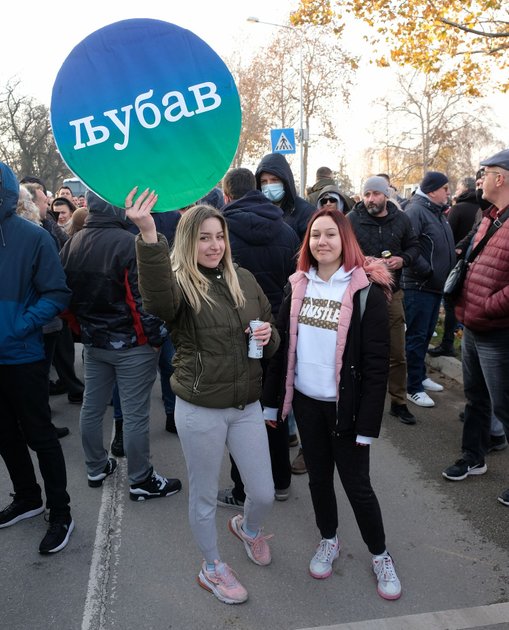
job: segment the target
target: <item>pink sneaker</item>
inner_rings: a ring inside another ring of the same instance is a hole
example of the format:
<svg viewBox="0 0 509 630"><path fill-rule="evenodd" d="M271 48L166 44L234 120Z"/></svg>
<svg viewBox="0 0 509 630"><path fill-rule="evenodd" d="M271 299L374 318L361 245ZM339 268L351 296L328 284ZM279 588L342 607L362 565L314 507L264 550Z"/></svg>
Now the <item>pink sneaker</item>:
<svg viewBox="0 0 509 630"><path fill-rule="evenodd" d="M265 566L271 563L271 553L267 540L273 537L273 535L262 536L262 529L259 530L257 536L253 538L249 537L242 529L244 517L239 514L230 519L228 523L229 530L243 542L248 556L255 564Z"/></svg>
<svg viewBox="0 0 509 630"><path fill-rule="evenodd" d="M206 562L203 562L201 570L197 578L198 584L207 591L211 592L221 601L227 604L237 604L245 602L248 598L247 590L241 585L236 576L227 564L216 561L215 571L208 571Z"/></svg>

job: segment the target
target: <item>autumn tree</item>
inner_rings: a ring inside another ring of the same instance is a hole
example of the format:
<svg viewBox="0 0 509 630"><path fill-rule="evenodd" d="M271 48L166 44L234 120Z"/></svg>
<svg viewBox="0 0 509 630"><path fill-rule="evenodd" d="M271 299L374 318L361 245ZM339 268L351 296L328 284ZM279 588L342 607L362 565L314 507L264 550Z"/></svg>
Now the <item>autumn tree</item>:
<svg viewBox="0 0 509 630"><path fill-rule="evenodd" d="M270 150L270 129L291 127L300 130L301 80L301 51L302 55L302 105L304 136L303 140L304 170L304 182L307 178L307 166L309 147L322 138L340 144L335 119L338 100L347 100L357 62L356 58L348 53L338 44L331 30L326 28L311 28L305 29L279 29L269 46L259 52L246 69L231 67L239 89L243 112L243 127L235 162L240 164L243 159L252 158L258 161L261 155Z"/></svg>
<svg viewBox="0 0 509 630"><path fill-rule="evenodd" d="M506 92L509 88L509 8L506 0L450 0L446 2L431 0L300 0L299 7L290 17L294 25L331 25L340 34L345 26L345 16L363 21L372 27L366 39L378 52L377 62L381 65L388 65L385 49L388 44L390 59L400 65L408 65L431 76L438 87L446 91L457 91L479 97L487 87Z"/></svg>
<svg viewBox="0 0 509 630"><path fill-rule="evenodd" d="M0 95L0 159L9 165L20 178L28 175L40 177L49 189L55 190L64 178L72 174L62 161L55 144L49 121L49 111L46 106L37 102L34 98L21 94L19 80L10 80Z"/></svg>
<svg viewBox="0 0 509 630"><path fill-rule="evenodd" d="M447 173L452 183L463 176L474 174L478 167L481 151L488 146L497 146L491 131L492 125L489 121L489 111L486 107L474 103L463 96L439 92L428 76L415 72L409 75L401 73L397 78L398 87L378 103L383 123L378 126L378 135L375 139L376 149L371 149L368 155L370 170L388 172L398 188L404 184L419 181L427 170L439 170Z"/></svg>

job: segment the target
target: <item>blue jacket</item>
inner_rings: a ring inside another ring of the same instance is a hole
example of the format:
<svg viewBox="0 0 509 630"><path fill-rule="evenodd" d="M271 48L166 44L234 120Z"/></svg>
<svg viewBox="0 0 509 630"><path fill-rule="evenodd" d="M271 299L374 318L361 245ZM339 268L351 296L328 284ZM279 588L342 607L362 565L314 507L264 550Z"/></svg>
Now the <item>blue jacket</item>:
<svg viewBox="0 0 509 630"><path fill-rule="evenodd" d="M42 360L45 356L43 342L42 327L67 307L71 293L67 286L55 243L49 233L39 226L17 215L16 208L19 192L19 187L16 177L10 168L0 162L0 364L24 364Z"/></svg>
<svg viewBox="0 0 509 630"><path fill-rule="evenodd" d="M232 201L223 208L223 214L228 226L233 259L241 267L248 269L255 277L271 304L273 316L277 314L283 298L283 291L290 275L295 271L296 257L300 244L299 238L296 233L283 219L283 210L270 202L259 190L252 190L238 200Z"/></svg>
<svg viewBox="0 0 509 630"><path fill-rule="evenodd" d="M405 207L405 214L409 218L419 242L419 254L411 266L403 268L401 279L401 288L436 293L442 293L445 281L450 271L456 262L455 247L453 233L444 213L444 208L432 202L428 197L416 192Z"/></svg>

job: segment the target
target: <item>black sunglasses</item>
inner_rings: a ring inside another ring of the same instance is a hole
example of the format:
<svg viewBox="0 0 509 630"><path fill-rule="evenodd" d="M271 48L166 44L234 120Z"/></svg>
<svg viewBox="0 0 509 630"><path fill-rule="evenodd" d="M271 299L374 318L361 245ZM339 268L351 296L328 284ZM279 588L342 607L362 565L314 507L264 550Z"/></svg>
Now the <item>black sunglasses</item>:
<svg viewBox="0 0 509 630"><path fill-rule="evenodd" d="M323 206L327 204L327 203L336 204L337 204L337 199L328 197L326 197L320 199L320 205Z"/></svg>

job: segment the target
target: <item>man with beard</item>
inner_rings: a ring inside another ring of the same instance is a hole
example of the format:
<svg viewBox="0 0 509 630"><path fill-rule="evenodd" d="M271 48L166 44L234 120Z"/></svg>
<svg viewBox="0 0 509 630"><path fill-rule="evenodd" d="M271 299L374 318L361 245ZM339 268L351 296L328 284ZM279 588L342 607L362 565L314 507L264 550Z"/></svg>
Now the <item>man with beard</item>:
<svg viewBox="0 0 509 630"><path fill-rule="evenodd" d="M406 424L415 424L415 417L408 409L406 403L407 381L407 371L405 352L405 317L403 305L403 293L399 284L402 268L412 264L418 256L418 239L407 216L397 208L395 204L388 199L390 192L386 179L379 176L367 178L363 190L363 201L359 202L347 216L351 222L361 248L365 255L383 259L387 266L394 274L393 296L389 306L390 326L390 368L388 388L391 399L390 413Z"/></svg>

